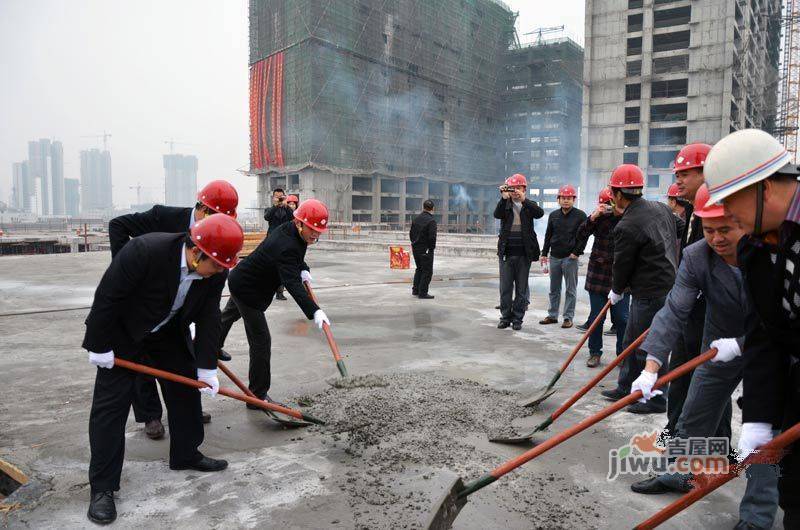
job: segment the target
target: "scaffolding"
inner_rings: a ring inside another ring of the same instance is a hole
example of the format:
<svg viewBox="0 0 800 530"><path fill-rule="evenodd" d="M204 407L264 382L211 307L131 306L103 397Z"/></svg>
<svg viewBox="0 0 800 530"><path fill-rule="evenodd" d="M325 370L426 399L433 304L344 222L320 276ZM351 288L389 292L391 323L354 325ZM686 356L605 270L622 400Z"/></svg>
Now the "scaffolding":
<svg viewBox="0 0 800 530"><path fill-rule="evenodd" d="M783 54L781 68L779 123L775 134L792 155L792 159L796 161L798 142L798 130L800 114L800 0L786 0L783 21Z"/></svg>

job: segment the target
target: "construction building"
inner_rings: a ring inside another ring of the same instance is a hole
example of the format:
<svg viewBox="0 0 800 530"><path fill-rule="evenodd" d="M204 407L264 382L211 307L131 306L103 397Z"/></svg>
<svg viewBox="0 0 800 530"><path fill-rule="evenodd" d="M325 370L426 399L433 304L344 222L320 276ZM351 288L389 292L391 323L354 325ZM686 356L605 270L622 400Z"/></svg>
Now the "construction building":
<svg viewBox="0 0 800 530"><path fill-rule="evenodd" d="M34 185L30 177L28 160L12 164L12 184L11 207L19 211L31 212L32 206Z"/></svg>
<svg viewBox="0 0 800 530"><path fill-rule="evenodd" d="M80 181L77 179L64 179L65 201L65 215L71 217L78 217L80 214Z"/></svg>
<svg viewBox="0 0 800 530"><path fill-rule="evenodd" d="M22 209L43 216L64 216L63 147L60 141L45 139L28 142L28 152L27 171L15 166L15 175L19 176L22 192L22 196L18 198L24 205Z"/></svg>
<svg viewBox="0 0 800 530"><path fill-rule="evenodd" d="M514 14L501 2L490 0L425 0L409 3L354 0L250 0L250 118L251 150L250 173L258 178L259 203L269 205L269 191L279 186L303 198L316 197L330 205L332 222L386 223L399 227L410 221L428 197L435 202L437 222L453 229L483 230L493 224L492 213L498 197L497 187L505 177L499 141L502 125L498 87L504 56L514 39Z"/></svg>
<svg viewBox="0 0 800 530"><path fill-rule="evenodd" d="M192 155L173 154L163 155L163 165L165 172L165 204L172 206L184 206L182 207L194 206L197 201L197 181L198 159Z"/></svg>
<svg viewBox="0 0 800 530"><path fill-rule="evenodd" d="M619 0L614 2L586 0L586 12L582 144L583 188L594 196L605 183L614 167L623 163L639 164L647 173L646 194L652 198L663 196L673 179L671 166L679 149L688 142L714 143L732 131L744 128L760 128L771 132L775 124L781 19L781 0L705 0L701 2L686 0Z"/></svg>
<svg viewBox="0 0 800 530"><path fill-rule="evenodd" d="M545 209L557 208L556 196L558 187L564 184L580 185L580 135L582 103L583 48L567 37L543 40L539 38L528 44L512 48L506 53L500 89L501 102L500 107L504 125L503 144L501 148L504 153L504 174L522 173L528 177L529 191L533 199L541 202Z"/></svg>
<svg viewBox="0 0 800 530"><path fill-rule="evenodd" d="M111 160L110 151L94 149L80 151L81 169L81 211L84 216L104 216L109 215L113 212L112 193L112 183Z"/></svg>

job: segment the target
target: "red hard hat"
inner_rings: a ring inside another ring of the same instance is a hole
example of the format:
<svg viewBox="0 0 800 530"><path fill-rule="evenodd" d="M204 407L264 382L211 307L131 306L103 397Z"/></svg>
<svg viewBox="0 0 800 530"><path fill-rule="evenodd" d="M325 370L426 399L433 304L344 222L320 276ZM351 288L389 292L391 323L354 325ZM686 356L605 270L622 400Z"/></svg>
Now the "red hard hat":
<svg viewBox="0 0 800 530"><path fill-rule="evenodd" d="M644 187L644 175L641 169L637 166L633 164L622 164L613 171L608 185L613 188L633 189Z"/></svg>
<svg viewBox="0 0 800 530"><path fill-rule="evenodd" d="M598 203L605 204L613 201L613 194L610 189L606 187L601 190L598 197Z"/></svg>
<svg viewBox="0 0 800 530"><path fill-rule="evenodd" d="M559 188L557 197L571 197L575 198L577 195L574 187L570 185L564 185Z"/></svg>
<svg viewBox="0 0 800 530"><path fill-rule="evenodd" d="M673 172L695 168L703 168L706 158L712 147L711 145L700 143L693 143L685 146L681 149L676 157L674 164Z"/></svg>
<svg viewBox="0 0 800 530"><path fill-rule="evenodd" d="M527 186L527 181L525 176L521 174L514 174L506 179L505 184L508 186Z"/></svg>
<svg viewBox="0 0 800 530"><path fill-rule="evenodd" d="M668 189L667 197L670 198L679 198L678 191L678 184L676 183L672 183Z"/></svg>
<svg viewBox="0 0 800 530"><path fill-rule="evenodd" d="M236 219L236 209L238 205L238 194L235 188L229 182L222 180L214 180L202 188L197 195L197 201L206 206L219 213L223 213Z"/></svg>
<svg viewBox="0 0 800 530"><path fill-rule="evenodd" d="M717 218L725 216L724 207L718 203L709 203L710 195L708 188L704 183L696 192L694 203L694 215L703 218Z"/></svg>
<svg viewBox="0 0 800 530"><path fill-rule="evenodd" d="M287 204L288 202L292 202L299 203L299 198L295 195L289 195L286 200Z"/></svg>
<svg viewBox="0 0 800 530"><path fill-rule="evenodd" d="M310 228L318 232L323 232L327 231L327 226L329 216L327 207L320 201L316 199L308 199L301 204L294 212L294 217Z"/></svg>
<svg viewBox="0 0 800 530"><path fill-rule="evenodd" d="M242 250L244 239L243 230L237 221L225 215L212 215L197 222L191 229L191 237L196 246L219 265L229 269L234 267L238 261L238 253Z"/></svg>

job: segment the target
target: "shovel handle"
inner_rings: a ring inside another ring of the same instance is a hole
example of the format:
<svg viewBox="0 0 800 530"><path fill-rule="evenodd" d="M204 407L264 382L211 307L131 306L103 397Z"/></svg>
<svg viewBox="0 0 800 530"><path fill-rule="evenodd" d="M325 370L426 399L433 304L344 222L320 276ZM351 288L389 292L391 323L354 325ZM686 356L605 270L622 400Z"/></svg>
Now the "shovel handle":
<svg viewBox="0 0 800 530"><path fill-rule="evenodd" d="M576 402L587 393L627 357L637 349L644 341L649 331L649 327L632 343L610 363L594 378L571 397L555 411L551 415L549 419L548 425L554 421L571 407Z"/></svg>
<svg viewBox="0 0 800 530"><path fill-rule="evenodd" d="M341 376L346 377L348 376L346 368L338 346L335 341L329 324L323 322L323 330ZM306 280L303 283L310 297L315 304L319 305L318 301L310 284Z"/></svg>
<svg viewBox="0 0 800 530"><path fill-rule="evenodd" d="M635 402L642 397L642 392L637 390L577 424L555 435L533 448L501 465L482 477L466 485L464 489L459 493L459 497L464 497L490 484L511 471L521 466L552 448L567 440L599 422L616 412ZM714 357L717 353L717 349L713 348L685 363L657 380L652 389L660 388L671 381L684 375Z"/></svg>
<svg viewBox="0 0 800 530"><path fill-rule="evenodd" d="M224 388L219 388L218 393L225 396L257 406L263 409L273 410L302 420L321 425L325 424L323 421L303 413L299 411L261 400L255 397L250 396ZM197 380L175 374L115 357L114 361L115 365L126 369L182 384L199 389L210 386Z"/></svg>
<svg viewBox="0 0 800 530"><path fill-rule="evenodd" d="M248 396L252 397L256 397L252 392L222 361L218 361L217 365L220 370L237 386L240 390Z"/></svg>
<svg viewBox="0 0 800 530"><path fill-rule="evenodd" d="M710 478L700 487L695 488L635 527L635 530L649 530L655 528L692 504L736 477L749 465L759 463L775 463L775 458L769 457L777 455L789 445L800 439L800 422L779 435L759 449L759 453L752 453L742 462L734 465L732 470L727 473L714 475Z"/></svg>
<svg viewBox="0 0 800 530"><path fill-rule="evenodd" d="M611 305L611 301L609 299L603 307L587 330L585 331L577 345L573 349L568 357L562 365L558 372L563 373L583 346L599 324L602 318L604 318Z"/></svg>

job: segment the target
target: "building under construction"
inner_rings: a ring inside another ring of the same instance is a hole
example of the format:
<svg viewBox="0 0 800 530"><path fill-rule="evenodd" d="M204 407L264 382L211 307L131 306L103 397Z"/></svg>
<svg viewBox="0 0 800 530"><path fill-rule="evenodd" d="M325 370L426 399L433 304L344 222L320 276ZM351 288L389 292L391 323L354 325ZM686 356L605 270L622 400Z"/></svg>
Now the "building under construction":
<svg viewBox="0 0 800 530"><path fill-rule="evenodd" d="M514 14L503 3L493 0L392 0L380 3L357 0L250 0L250 173L258 176L259 203L269 205L269 191L279 186L304 198L315 196L330 205L332 222L386 223L400 227L421 209L423 200L430 197L436 205L437 221L454 229L481 230L492 223L491 216L498 197L497 186L505 177L502 156L499 82L505 54L514 40Z"/></svg>

